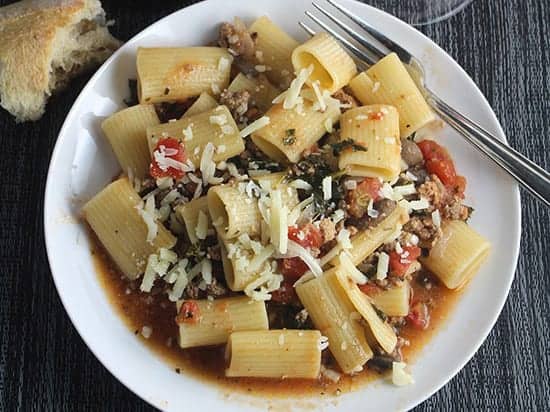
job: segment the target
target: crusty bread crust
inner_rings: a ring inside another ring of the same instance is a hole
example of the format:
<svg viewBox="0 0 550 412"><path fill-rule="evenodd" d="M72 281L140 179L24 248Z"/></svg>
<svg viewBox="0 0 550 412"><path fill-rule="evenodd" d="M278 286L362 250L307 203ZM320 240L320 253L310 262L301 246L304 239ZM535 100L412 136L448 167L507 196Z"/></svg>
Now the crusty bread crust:
<svg viewBox="0 0 550 412"><path fill-rule="evenodd" d="M108 33L107 29L100 24L81 37L85 42L80 41L79 31L75 31L81 21L104 20L104 13L98 0L26 0L0 8L0 105L16 116L18 121L36 120L43 114L45 104L54 87L61 82L55 76L70 76L94 63L102 62L121 44ZM61 66L72 65L72 67L61 67L57 74L54 66L59 66L60 57L64 60Z"/></svg>

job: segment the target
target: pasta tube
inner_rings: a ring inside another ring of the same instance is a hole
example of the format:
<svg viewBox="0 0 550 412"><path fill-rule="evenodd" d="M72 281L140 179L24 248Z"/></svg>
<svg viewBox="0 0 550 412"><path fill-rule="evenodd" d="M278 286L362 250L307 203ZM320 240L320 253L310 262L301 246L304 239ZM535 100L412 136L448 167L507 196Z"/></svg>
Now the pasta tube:
<svg viewBox="0 0 550 412"><path fill-rule="evenodd" d="M387 290L380 291L371 297L372 303L380 310L389 316L406 316L409 312L411 289L409 282L405 281L399 285Z"/></svg>
<svg viewBox="0 0 550 412"><path fill-rule="evenodd" d="M229 360L229 366L224 374L229 377L254 377L277 378L304 378L315 379L319 376L321 361L320 332L315 330L288 330L249 331L241 332L235 332L230 335L226 349L226 356Z"/></svg>
<svg viewBox="0 0 550 412"><path fill-rule="evenodd" d="M160 122L158 118L153 105L137 105L122 110L112 115L103 121L101 125L103 131L113 150L124 173L131 173L138 178L142 179L148 175L151 159L147 143L146 129L150 126L158 125Z"/></svg>
<svg viewBox="0 0 550 412"><path fill-rule="evenodd" d="M336 277L345 293L357 311L365 320L369 327L371 333L376 340L387 353L392 353L397 342L397 337L391 326L385 323L378 315L370 302L369 297L360 290L354 280L339 267L336 271Z"/></svg>
<svg viewBox="0 0 550 412"><path fill-rule="evenodd" d="M265 154L276 161L296 163L301 157L304 150L311 147L315 143L327 132L325 122L330 121L332 125L337 122L340 116L340 110L337 104L329 104L324 112L314 110L311 103L306 101L304 105L303 114L299 114L296 110L285 110L282 104L276 104L265 114L270 120L269 124L252 134L252 140Z"/></svg>
<svg viewBox="0 0 550 412"><path fill-rule="evenodd" d="M307 310L314 324L324 336L328 337L329 348L342 370L346 373L359 372L363 366L373 355L372 351L368 345L363 328L357 321L357 312L349 297L336 276L336 269L331 269L319 277L296 286L296 292L302 303Z"/></svg>
<svg viewBox="0 0 550 412"><path fill-rule="evenodd" d="M116 264L129 279L136 279L144 272L148 256L156 252L161 248L171 249L176 243L176 238L159 222L154 222L158 230L157 235L150 244L147 240L148 227L139 213L137 207L143 202L125 177L110 184L84 205L82 210L84 217Z"/></svg>
<svg viewBox="0 0 550 412"><path fill-rule="evenodd" d="M229 239L237 237L241 234L246 233L250 236L258 235L260 231L261 216L257 203L257 199L248 196L246 192L241 192L237 187L228 185L221 185L210 188L207 195L208 201L208 208L215 227L219 235L224 239Z"/></svg>
<svg viewBox="0 0 550 412"><path fill-rule="evenodd" d="M249 297L237 297L217 299L212 301L206 300L199 300L195 301L198 307L198 322L194 323L188 323L184 322L179 324L179 345L183 348L222 344L227 342L228 338L232 332L252 330L268 330L268 319L264 301L255 301L248 298ZM179 311L184 301L178 301L177 307Z"/></svg>
<svg viewBox="0 0 550 412"><path fill-rule="evenodd" d="M198 114L211 110L217 107L218 105L217 101L207 92L203 92L197 99L187 110L183 115L182 118L186 118Z"/></svg>
<svg viewBox="0 0 550 412"><path fill-rule="evenodd" d="M379 105L370 105L349 110L342 115L340 137L343 140L351 139L368 150L364 151L353 151L349 149L343 152L339 158L339 168L346 171L349 175L375 177L388 181L392 181L399 175L401 167L401 141L399 137L399 123L397 110L393 106Z"/></svg>
<svg viewBox="0 0 550 412"><path fill-rule="evenodd" d="M250 104L255 106L263 112L267 111L272 105L273 99L280 93L279 89L272 85L266 77L262 75L255 78L250 78L240 72L233 80L227 89L232 92L236 92L246 90L250 93Z"/></svg>
<svg viewBox="0 0 550 412"><path fill-rule="evenodd" d="M364 230L355 235L351 240L352 248L347 251L354 265L358 265L374 252L380 246L385 243L388 237L393 234L410 219L407 211L398 205L387 217L375 226ZM328 262L333 266L337 266L339 263L338 255L342 248L338 246L328 252L326 256L322 258L322 263Z"/></svg>
<svg viewBox="0 0 550 412"><path fill-rule="evenodd" d="M310 39L293 50L292 57L292 61L295 73L299 73L302 69L306 69L313 64L313 71L306 83L311 86L318 82L317 84L321 90L328 90L331 94L347 85L357 72L356 66L353 60L334 38L326 33L322 32L315 35Z"/></svg>
<svg viewBox="0 0 550 412"><path fill-rule="evenodd" d="M407 137L428 123L434 120L434 115L406 68L395 53L391 53L364 72L356 76L349 84L354 95L363 105L374 104L388 104L397 108L399 115L400 133L401 137Z"/></svg>
<svg viewBox="0 0 550 412"><path fill-rule="evenodd" d="M140 103L152 103L169 101L184 100L190 97L197 96L204 92L212 92L217 95L229 84L232 57L226 49L214 47L200 47L170 48L138 48L137 56L138 94Z"/></svg>
<svg viewBox="0 0 550 412"><path fill-rule="evenodd" d="M199 239L198 234L203 239L202 234L208 231L211 225L208 208L207 199L204 195L187 203L179 205L175 208L175 212L179 219L184 222L184 223L188 237L191 243L196 243ZM206 219L206 229L202 227L205 223L201 222ZM200 221L201 225L198 225Z"/></svg>
<svg viewBox="0 0 550 412"><path fill-rule="evenodd" d="M490 251L490 243L482 237L463 221L455 220L445 222L442 226L442 236L435 244L431 250L429 256L425 258L420 258L421 263L438 277L445 285L448 289L455 289L459 288L469 281L479 269L481 265L486 259Z"/></svg>
<svg viewBox="0 0 550 412"><path fill-rule="evenodd" d="M293 68L291 60L292 51L298 46L298 42L290 36L274 23L267 16L262 16L252 23L248 31L256 34L255 45L256 43L256 62L258 66L264 66L266 75L273 84L282 89L287 89L293 77Z"/></svg>
<svg viewBox="0 0 550 412"><path fill-rule="evenodd" d="M213 161L218 162L232 157L241 153L244 149L244 144L243 140L240 136L237 126L226 106L219 106L214 109L198 114L183 118L177 121L162 124L147 128L147 138L151 152L157 144L159 139L166 137L170 137L175 138L183 142L186 154L193 164L198 168L204 149L208 143L212 143L216 149L213 156Z"/></svg>

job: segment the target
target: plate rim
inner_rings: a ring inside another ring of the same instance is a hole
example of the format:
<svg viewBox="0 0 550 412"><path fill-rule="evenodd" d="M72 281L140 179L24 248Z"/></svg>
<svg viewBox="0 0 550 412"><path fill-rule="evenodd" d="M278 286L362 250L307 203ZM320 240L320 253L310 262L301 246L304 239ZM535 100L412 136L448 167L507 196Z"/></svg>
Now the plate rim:
<svg viewBox="0 0 550 412"><path fill-rule="evenodd" d="M76 112L76 108L92 86L112 62L122 54L125 46L135 42L148 31L179 14L194 8L206 8L216 0L205 0L181 8L165 16L142 29L129 39L98 68L88 81L72 104L59 131L49 162L43 198L44 206L43 217L44 240L48 262L56 290L65 311L78 334L86 346L93 354L96 359L123 385L138 397L150 405L160 409L165 406L159 401L139 392L122 378L120 369L104 361L102 357L90 343L82 331L84 327L69 310L58 280L58 276L52 269L53 255L51 251L51 242L46 219L51 215L49 201L53 185L51 177L61 149L59 137L65 134ZM486 327L478 336L472 349L446 377L432 386L419 396L413 396L411 400L405 404L406 411L419 405L428 399L454 378L478 352L497 322L508 299L517 270L521 241L522 206L519 185L515 181L510 183L516 211L515 215L517 224L513 226L511 232L516 234L512 259L513 263L513 270L504 289L505 292ZM407 25L422 37L423 41L444 54L460 71L464 79L472 85L476 95L489 109L488 117L496 126L498 139L509 145L507 137L498 118L490 104L475 82L460 64L446 51L433 40L419 30L393 15L383 10L356 0L339 0L340 3L354 3L378 13L382 13L396 25Z"/></svg>

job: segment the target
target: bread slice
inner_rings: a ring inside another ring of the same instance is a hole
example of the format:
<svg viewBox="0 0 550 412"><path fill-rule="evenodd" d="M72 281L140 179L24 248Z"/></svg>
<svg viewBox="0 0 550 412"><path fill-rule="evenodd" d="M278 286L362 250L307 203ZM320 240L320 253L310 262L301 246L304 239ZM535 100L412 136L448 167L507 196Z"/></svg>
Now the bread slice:
<svg viewBox="0 0 550 412"><path fill-rule="evenodd" d="M65 85L72 77L101 63L119 47L120 42L109 34L106 23L105 15L99 0L25 0L0 8L0 105L15 116L17 121L36 120L42 116L47 99L53 91Z"/></svg>

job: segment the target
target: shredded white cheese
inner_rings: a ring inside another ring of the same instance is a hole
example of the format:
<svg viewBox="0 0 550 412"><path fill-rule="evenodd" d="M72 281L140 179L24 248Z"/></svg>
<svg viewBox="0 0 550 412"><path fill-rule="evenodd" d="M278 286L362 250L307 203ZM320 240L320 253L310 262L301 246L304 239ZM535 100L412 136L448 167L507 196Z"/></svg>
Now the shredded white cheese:
<svg viewBox="0 0 550 412"><path fill-rule="evenodd" d="M336 239L341 248L347 250L347 249L351 249L353 247L350 238L350 231L344 228L339 231L337 236Z"/></svg>
<svg viewBox="0 0 550 412"><path fill-rule="evenodd" d="M148 243L152 244L158 233L158 226L155 220L156 216L155 203L155 196L151 195L145 202L145 207L141 204L137 206L138 213L139 213L147 227L147 237L146 239Z"/></svg>
<svg viewBox="0 0 550 412"><path fill-rule="evenodd" d="M374 203L373 199L371 198L369 201L367 208L367 214L369 217L376 218L379 216L379 212L373 207Z"/></svg>
<svg viewBox="0 0 550 412"><path fill-rule="evenodd" d="M202 239L200 240L206 239L208 230L208 218L206 214L201 210L200 210L198 214L198 218L196 227L195 228L195 233L198 239Z"/></svg>
<svg viewBox="0 0 550 412"><path fill-rule="evenodd" d="M324 112L326 110L327 106L322 94L320 87L320 82L321 81L317 80L313 82L312 83L312 88L313 90L319 106L320 111ZM332 123L330 127L332 130ZM330 132L333 130L327 131ZM329 120L331 119L326 119Z"/></svg>
<svg viewBox="0 0 550 412"><path fill-rule="evenodd" d="M256 120L246 127L240 131L240 136L243 138L257 131L266 126L270 123L270 120L268 116L262 116L262 117Z"/></svg>
<svg viewBox="0 0 550 412"><path fill-rule="evenodd" d="M301 69L297 76L291 83L286 96L283 103L283 108L287 110L294 108L298 104L299 100L298 98L301 90L304 85L314 69L313 65L311 65L307 68Z"/></svg>
<svg viewBox="0 0 550 412"><path fill-rule="evenodd" d="M431 217L432 215L432 220L435 226L439 228L440 226L441 228L441 216L439 210L436 210L432 212Z"/></svg>
<svg viewBox="0 0 550 412"><path fill-rule="evenodd" d="M410 374L405 371L406 365L404 362L392 362L392 383L397 386L405 386L414 383L414 379Z"/></svg>
<svg viewBox="0 0 550 412"><path fill-rule="evenodd" d="M331 219L334 224L335 224L341 221L345 218L345 212L341 209L336 209L331 216Z"/></svg>
<svg viewBox="0 0 550 412"><path fill-rule="evenodd" d="M339 259L342 269L344 269L348 275L352 278L355 283L362 285L367 283L367 277L360 271L356 267L351 260L348 253L346 251L342 251L339 255Z"/></svg>
<svg viewBox="0 0 550 412"><path fill-rule="evenodd" d="M310 191L312 190L312 186L307 182L301 179L295 179L297 180L293 180L289 185L294 188L303 190Z"/></svg>
<svg viewBox="0 0 550 412"><path fill-rule="evenodd" d="M378 259L376 275L376 279L381 280L385 279L387 277L389 266L389 255L384 252L380 252L378 256Z"/></svg>
<svg viewBox="0 0 550 412"><path fill-rule="evenodd" d="M318 345L318 350L321 351L322 351L328 348L329 346L328 336L327 338L326 336L322 336L319 338Z"/></svg>
<svg viewBox="0 0 550 412"><path fill-rule="evenodd" d="M218 63L218 71L224 71L230 67L231 61L228 59L222 56L219 60Z"/></svg>
<svg viewBox="0 0 550 412"><path fill-rule="evenodd" d="M330 175L323 178L322 183L323 196L324 200L330 200L332 197L332 178Z"/></svg>

